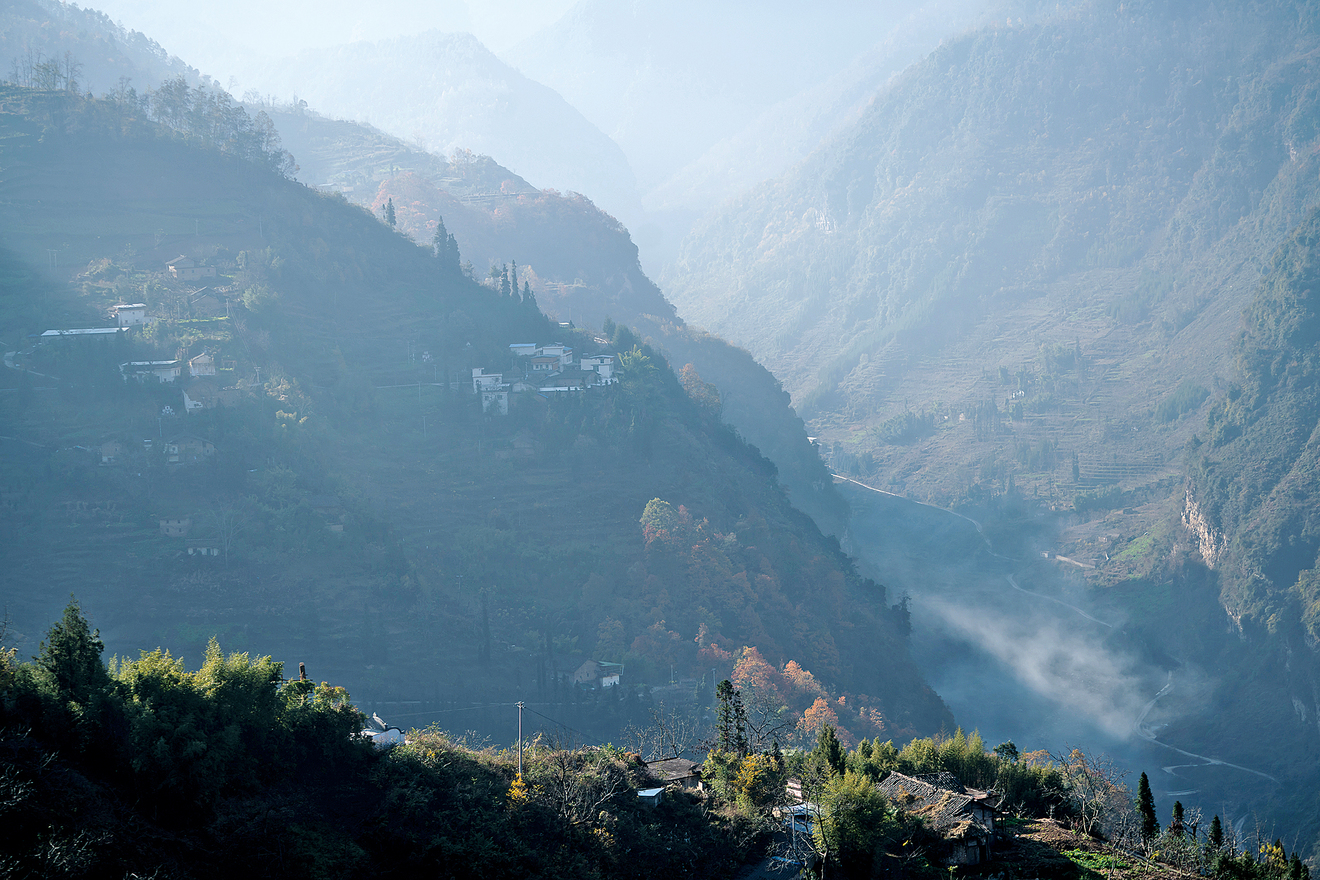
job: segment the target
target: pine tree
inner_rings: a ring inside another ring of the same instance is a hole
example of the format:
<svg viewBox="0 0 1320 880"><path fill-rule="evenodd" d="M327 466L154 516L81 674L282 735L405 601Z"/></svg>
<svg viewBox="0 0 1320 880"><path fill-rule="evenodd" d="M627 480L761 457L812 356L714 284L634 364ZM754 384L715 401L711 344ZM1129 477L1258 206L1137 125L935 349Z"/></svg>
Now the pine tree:
<svg viewBox="0 0 1320 880"><path fill-rule="evenodd" d="M716 687L716 729L721 750L741 757L746 755L748 748L746 733L746 717L739 690L734 688L730 680L724 679Z"/></svg>
<svg viewBox="0 0 1320 880"><path fill-rule="evenodd" d="M1141 819L1141 833L1142 839L1148 841L1152 840L1159 834L1160 828L1156 813L1153 796L1150 787L1147 775L1144 771L1140 778L1138 789L1138 809Z"/></svg>
<svg viewBox="0 0 1320 880"><path fill-rule="evenodd" d="M846 752L839 740L833 727L826 723L821 728L818 734L817 742L810 756L817 760L834 775L842 775L846 768Z"/></svg>
<svg viewBox="0 0 1320 880"><path fill-rule="evenodd" d="M502 296L506 298L510 296L510 284L507 265L503 265L501 272L501 282L500 291Z"/></svg>
<svg viewBox="0 0 1320 880"><path fill-rule="evenodd" d="M384 218L387 224L392 228L396 228L396 213L392 201L392 196L387 201L384 213Z"/></svg>
<svg viewBox="0 0 1320 880"><path fill-rule="evenodd" d="M438 219L432 242L434 255L443 262L448 257L448 244L449 234L445 226L442 215Z"/></svg>
<svg viewBox="0 0 1320 880"><path fill-rule="evenodd" d="M1184 808L1180 801L1175 801L1172 812L1172 817L1169 831L1171 835L1178 838L1182 837L1185 829L1184 818Z"/></svg>
<svg viewBox="0 0 1320 880"><path fill-rule="evenodd" d="M528 281L524 280L524 284L522 296L522 300L523 304L529 306L535 310L537 306L536 302Z"/></svg>
<svg viewBox="0 0 1320 880"><path fill-rule="evenodd" d="M1212 849L1216 850L1220 849L1223 845L1224 840L1221 821L1218 815L1215 815L1212 820L1208 834L1208 841Z"/></svg>
<svg viewBox="0 0 1320 880"><path fill-rule="evenodd" d="M517 296L519 288L518 289L517 267L516 260L511 262L510 279L510 284L512 295Z"/></svg>

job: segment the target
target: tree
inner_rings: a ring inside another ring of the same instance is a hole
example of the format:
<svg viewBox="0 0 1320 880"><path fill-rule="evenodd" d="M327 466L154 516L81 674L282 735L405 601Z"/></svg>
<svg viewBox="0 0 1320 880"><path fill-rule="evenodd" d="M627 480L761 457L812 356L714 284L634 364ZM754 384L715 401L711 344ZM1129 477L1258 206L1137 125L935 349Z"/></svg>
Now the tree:
<svg viewBox="0 0 1320 880"><path fill-rule="evenodd" d="M748 751L745 710L742 704L740 691L734 687L729 679L723 679L716 687L716 727L718 739L718 748L725 752L735 754L740 758L746 755Z"/></svg>
<svg viewBox="0 0 1320 880"><path fill-rule="evenodd" d="M833 725L825 724L819 731L816 744L810 756L811 759L819 762L828 769L831 775L835 776L843 774L846 768L847 753L838 739Z"/></svg>
<svg viewBox="0 0 1320 880"><path fill-rule="evenodd" d="M395 208L392 201L392 196L387 200L387 204L384 211L384 217L385 221L392 229L396 227L396 215Z"/></svg>
<svg viewBox="0 0 1320 880"><path fill-rule="evenodd" d="M500 295L505 298L509 297L511 292L510 283L507 265L503 265L501 270L500 279Z"/></svg>
<svg viewBox="0 0 1320 880"><path fill-rule="evenodd" d="M1017 763L1020 757L1018 748L1011 740L1002 743L993 750L994 754L1003 761L1009 763Z"/></svg>
<svg viewBox="0 0 1320 880"><path fill-rule="evenodd" d="M1209 844L1212 849L1216 851L1223 847L1224 839L1223 831L1221 821L1217 813L1212 819L1207 838Z"/></svg>
<svg viewBox="0 0 1320 880"><path fill-rule="evenodd" d="M537 303L532 292L528 281L524 278L523 286L522 303L533 311L538 311Z"/></svg>
<svg viewBox="0 0 1320 880"><path fill-rule="evenodd" d="M60 621L53 626L40 646L36 662L38 673L61 705L68 707L79 716L95 697L103 695L110 681L108 673L100 658L105 647L97 631L92 631L76 600L71 598Z"/></svg>
<svg viewBox="0 0 1320 880"><path fill-rule="evenodd" d="M1184 811L1184 807L1180 801L1176 801L1173 806L1171 822L1169 828L1169 833L1176 838L1181 838L1185 832Z"/></svg>
<svg viewBox="0 0 1320 880"><path fill-rule="evenodd" d="M820 796L820 809L813 835L821 857L834 860L847 876L871 877L874 856L884 840L897 825L884 797L867 776L851 771L830 778Z"/></svg>
<svg viewBox="0 0 1320 880"><path fill-rule="evenodd" d="M438 259L445 261L448 255L448 244L449 234L445 226L442 215L437 219L437 225L433 234L432 245L434 256Z"/></svg>
<svg viewBox="0 0 1320 880"><path fill-rule="evenodd" d="M1151 841L1159 834L1160 826L1156 814L1153 796L1146 773L1142 772L1139 782L1137 804L1141 822L1140 831L1143 841Z"/></svg>

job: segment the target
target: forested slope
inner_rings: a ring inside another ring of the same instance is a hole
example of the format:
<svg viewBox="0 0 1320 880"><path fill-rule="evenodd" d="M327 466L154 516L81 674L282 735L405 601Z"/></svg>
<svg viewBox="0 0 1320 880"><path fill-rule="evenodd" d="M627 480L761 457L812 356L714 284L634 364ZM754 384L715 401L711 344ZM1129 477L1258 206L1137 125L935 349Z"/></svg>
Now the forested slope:
<svg viewBox="0 0 1320 880"><path fill-rule="evenodd" d="M5 371L11 392L2 397L6 498L5 583L24 585L12 598L15 623L26 636L70 592L78 592L113 638L194 653L211 633L237 648L260 636L372 699L531 695L566 701L560 675L588 658L627 660L633 685L654 684L732 664L742 645L755 646L778 667L795 659L823 683L860 732L934 730L951 719L906 655L906 614L788 502L771 464L722 424L708 400L690 397L662 355L620 325L606 342L550 324L531 302L484 287L364 211L209 144L193 128L171 132L155 122L158 95L136 103L10 89L3 118L4 234L19 263L58 250L55 284L33 305L38 288L19 272L6 275L4 334L29 372ZM482 414L465 376L471 368L508 369L510 342L547 339L617 354L621 383L578 398L516 400L507 419ZM177 386L123 384L117 363L195 356L215 356L218 384L233 385L229 404L185 414ZM144 300L159 320L113 348L32 346L26 335L50 325L96 326L113 303ZM648 540L639 521L655 499L698 537L679 546ZM171 278L164 263L182 252L217 270L207 293ZM197 462L173 464L160 457L163 440L186 433L214 444ZM188 542L155 527L158 519L194 522ZM121 444L123 461L98 467L105 442ZM195 537L219 556L185 554ZM605 731L628 709L603 707ZM205 296L224 298L218 314L204 314ZM218 106L194 91L189 106Z"/></svg>
<svg viewBox="0 0 1320 880"><path fill-rule="evenodd" d="M493 266L514 264L546 313L585 327L600 327L607 318L632 326L664 351L677 370L692 362L703 379L720 388L724 418L774 463L795 505L811 514L825 532L842 535L846 511L817 452L807 441L807 432L775 378L743 350L683 324L658 287L643 272L629 231L582 195L538 190L488 157L461 152L446 159L412 149L385 134L354 123L332 120L299 108L270 107L269 111L302 166L298 176L311 183L330 183L351 200L382 212L387 201L394 205L399 227L418 241L430 241L442 221L480 277Z"/></svg>

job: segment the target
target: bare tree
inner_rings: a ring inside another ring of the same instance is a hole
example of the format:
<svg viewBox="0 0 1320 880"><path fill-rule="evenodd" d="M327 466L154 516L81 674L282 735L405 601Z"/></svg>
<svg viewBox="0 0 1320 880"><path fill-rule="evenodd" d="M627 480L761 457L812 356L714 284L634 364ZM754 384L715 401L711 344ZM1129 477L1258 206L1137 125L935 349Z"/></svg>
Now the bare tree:
<svg viewBox="0 0 1320 880"><path fill-rule="evenodd" d="M748 689L744 702L746 726L750 749L754 752L765 752L770 750L774 744L781 741L794 727L794 721L785 707L778 701L757 690Z"/></svg>
<svg viewBox="0 0 1320 880"><path fill-rule="evenodd" d="M626 745L648 762L661 761L679 757L699 743L699 722L690 715L682 714L675 710L666 711L662 704L659 709L652 709L650 722L646 726L629 725L624 732Z"/></svg>
<svg viewBox="0 0 1320 880"><path fill-rule="evenodd" d="M576 826L595 822L605 805L627 787L624 770L613 757L604 752L579 748L553 749L539 761L533 782L550 806L569 824Z"/></svg>
<svg viewBox="0 0 1320 880"><path fill-rule="evenodd" d="M1135 828L1131 795L1122 781L1128 772L1121 769L1107 755L1088 755L1083 750L1075 748L1067 755L1057 755L1057 761L1067 784L1067 795L1077 811L1079 830L1088 835L1104 832L1114 840L1128 837Z"/></svg>

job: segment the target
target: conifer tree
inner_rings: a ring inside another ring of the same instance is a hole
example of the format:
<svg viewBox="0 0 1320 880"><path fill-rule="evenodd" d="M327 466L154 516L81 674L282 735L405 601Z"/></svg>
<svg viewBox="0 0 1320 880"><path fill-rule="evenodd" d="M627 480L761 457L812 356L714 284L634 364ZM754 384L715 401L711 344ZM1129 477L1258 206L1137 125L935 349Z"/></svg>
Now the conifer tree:
<svg viewBox="0 0 1320 880"><path fill-rule="evenodd" d="M510 286L512 295L517 297L519 291L517 273L517 267L516 260L511 262L510 279Z"/></svg>
<svg viewBox="0 0 1320 880"><path fill-rule="evenodd" d="M1142 839L1148 841L1152 840L1159 834L1160 826L1156 814L1153 796L1146 773L1142 772L1138 788L1138 809L1141 819L1141 833Z"/></svg>
<svg viewBox="0 0 1320 880"><path fill-rule="evenodd" d="M434 255L443 261L448 256L448 244L449 234L445 226L442 215L438 219L432 242Z"/></svg>
<svg viewBox="0 0 1320 880"><path fill-rule="evenodd" d="M811 754L813 758L818 759L834 775L842 775L846 768L846 751L838 739L834 727L826 723L821 728L818 734L817 742Z"/></svg>
<svg viewBox="0 0 1320 880"><path fill-rule="evenodd" d="M502 296L506 298L510 296L510 283L507 265L503 265L501 272L501 282L500 291Z"/></svg>
<svg viewBox="0 0 1320 880"><path fill-rule="evenodd" d="M1178 838L1182 837L1185 829L1184 818L1184 808L1180 801L1175 801L1172 812L1171 823L1169 827L1169 831L1171 835Z"/></svg>
<svg viewBox="0 0 1320 880"><path fill-rule="evenodd" d="M1212 820L1208 834L1208 841L1213 850L1217 850L1222 847L1224 840L1221 821L1218 815L1215 815Z"/></svg>
<svg viewBox="0 0 1320 880"><path fill-rule="evenodd" d="M384 214L384 218L386 222L392 229L396 227L396 213L392 201L392 196L387 201Z"/></svg>
<svg viewBox="0 0 1320 880"><path fill-rule="evenodd" d="M522 299L523 304L529 306L533 309L537 308L536 302L528 281L524 280Z"/></svg>

